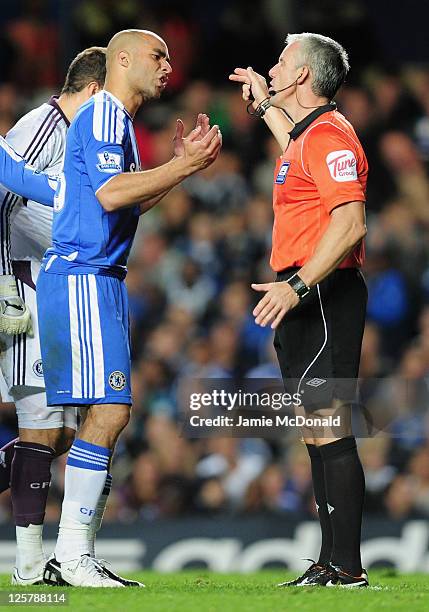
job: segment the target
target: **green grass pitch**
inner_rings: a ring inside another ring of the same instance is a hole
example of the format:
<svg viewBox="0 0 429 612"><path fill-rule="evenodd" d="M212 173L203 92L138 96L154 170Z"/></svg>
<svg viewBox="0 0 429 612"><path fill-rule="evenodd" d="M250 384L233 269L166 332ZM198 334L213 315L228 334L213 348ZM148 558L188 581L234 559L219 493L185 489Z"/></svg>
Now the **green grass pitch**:
<svg viewBox="0 0 429 612"><path fill-rule="evenodd" d="M338 588L309 587L288 589L278 589L276 584L290 576L284 572L267 570L252 574L216 574L203 571L189 571L172 574L161 574L149 571L129 575L146 583L146 589L110 589L70 588L64 589L69 595L69 606L51 606L44 605L32 606L19 606L21 610L53 610L123 612L145 611L156 612L271 612L278 611L327 612L342 611L346 612L389 611L425 611L429 609L429 574L400 575L388 570L370 572L371 588L349 591ZM10 586L10 576L2 575L0 579L0 591L29 592L52 592L60 590L52 587L34 587L25 589ZM9 605L0 609L11 609L18 606Z"/></svg>

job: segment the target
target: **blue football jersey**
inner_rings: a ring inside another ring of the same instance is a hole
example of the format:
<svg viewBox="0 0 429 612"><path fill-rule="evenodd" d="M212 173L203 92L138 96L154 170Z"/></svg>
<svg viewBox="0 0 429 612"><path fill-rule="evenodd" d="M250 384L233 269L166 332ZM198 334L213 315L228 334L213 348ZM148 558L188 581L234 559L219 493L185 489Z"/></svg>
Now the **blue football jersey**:
<svg viewBox="0 0 429 612"><path fill-rule="evenodd" d="M140 170L139 155L131 118L122 103L109 92L102 90L81 106L68 131L63 169L55 195L52 246L45 254L43 265L46 272L69 274L98 274L125 277L127 260L135 233L140 212L139 205L111 212L106 212L97 198L97 193L105 184L119 173Z"/></svg>

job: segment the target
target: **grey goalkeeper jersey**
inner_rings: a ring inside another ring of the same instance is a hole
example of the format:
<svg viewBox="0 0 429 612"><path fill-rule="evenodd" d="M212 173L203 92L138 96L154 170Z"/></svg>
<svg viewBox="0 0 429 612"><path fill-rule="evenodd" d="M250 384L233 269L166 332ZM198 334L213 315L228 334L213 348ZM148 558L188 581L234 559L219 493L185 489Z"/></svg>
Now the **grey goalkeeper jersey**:
<svg viewBox="0 0 429 612"><path fill-rule="evenodd" d="M20 260L41 261L45 252L51 245L53 209L32 201L28 201L8 191L0 184L0 274L12 274L11 260ZM31 165L51 175L59 175L62 170L67 130L69 123L53 96L49 101L23 116L7 134L6 140Z"/></svg>

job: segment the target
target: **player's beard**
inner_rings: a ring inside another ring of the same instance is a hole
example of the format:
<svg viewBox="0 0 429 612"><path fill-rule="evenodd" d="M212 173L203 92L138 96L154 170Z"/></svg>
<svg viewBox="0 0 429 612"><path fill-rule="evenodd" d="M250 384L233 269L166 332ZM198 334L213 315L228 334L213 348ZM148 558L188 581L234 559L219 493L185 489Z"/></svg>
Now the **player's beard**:
<svg viewBox="0 0 429 612"><path fill-rule="evenodd" d="M151 89L148 88L141 92L144 101L146 102L151 100L160 98L161 95L163 90L160 88L155 84L154 84Z"/></svg>

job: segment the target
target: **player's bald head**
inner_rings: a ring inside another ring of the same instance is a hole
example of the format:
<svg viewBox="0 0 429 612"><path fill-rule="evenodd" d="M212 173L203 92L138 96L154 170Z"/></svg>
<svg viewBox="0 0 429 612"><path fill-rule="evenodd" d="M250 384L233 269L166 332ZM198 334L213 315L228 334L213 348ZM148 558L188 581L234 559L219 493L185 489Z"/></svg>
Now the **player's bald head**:
<svg viewBox="0 0 429 612"><path fill-rule="evenodd" d="M131 97L136 95L141 96L143 100L158 98L167 85L169 75L172 71L169 58L167 45L161 37L152 31L131 29L118 32L109 42L106 53L107 64L106 89L111 91L115 90L118 96Z"/></svg>
<svg viewBox="0 0 429 612"><path fill-rule="evenodd" d="M130 29L118 32L114 35L108 44L106 53L107 63L109 67L121 51L127 52L132 55L143 46L161 47L162 50L166 52L167 48L165 41L160 36L153 32L148 30Z"/></svg>

